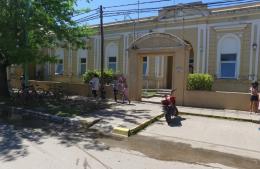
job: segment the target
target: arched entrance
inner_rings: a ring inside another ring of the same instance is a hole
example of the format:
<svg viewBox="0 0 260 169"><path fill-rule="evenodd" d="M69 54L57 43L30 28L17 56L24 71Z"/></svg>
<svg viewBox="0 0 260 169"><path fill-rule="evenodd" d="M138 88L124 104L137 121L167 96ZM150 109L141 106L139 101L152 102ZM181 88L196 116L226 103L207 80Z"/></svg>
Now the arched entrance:
<svg viewBox="0 0 260 169"><path fill-rule="evenodd" d="M130 73L128 75L129 97L133 100L141 101L142 80L142 76L143 70L142 65L143 61L143 57L158 56L164 56L171 57L172 63L172 67L170 70L172 71L171 88L177 88L176 94L177 98L177 105L183 105L184 90L186 89L186 78L188 74L189 70L189 65L190 45L183 40L171 34L163 33L149 33L139 38L131 44L128 50L129 52L128 72Z"/></svg>

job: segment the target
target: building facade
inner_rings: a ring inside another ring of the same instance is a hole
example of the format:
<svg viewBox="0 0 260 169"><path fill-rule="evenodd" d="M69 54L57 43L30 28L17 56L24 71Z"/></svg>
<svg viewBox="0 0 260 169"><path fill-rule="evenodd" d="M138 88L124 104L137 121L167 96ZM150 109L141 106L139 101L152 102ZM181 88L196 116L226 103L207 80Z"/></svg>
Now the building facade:
<svg viewBox="0 0 260 169"><path fill-rule="evenodd" d="M105 69L111 69L116 73L121 73L128 77L129 75L129 69L136 69L129 64L129 47L134 48L133 44L140 38L149 34L162 33L172 35L181 39L190 46L190 51L188 55L188 68L190 73L206 73L211 74L214 78L214 90L241 92L247 92L250 82L260 79L260 71L259 67L260 63L259 55L260 47L260 3L249 4L210 9L207 6L200 3L195 3L180 6L179 5L162 8L158 13L158 16L126 21L110 23L104 26L105 36L104 49L105 57L104 61ZM55 54L59 60L57 64L53 64L37 65L31 69L32 78L37 78L41 77L42 80L47 80L74 83L82 83L81 75L88 70L101 70L101 39L99 33L86 40L86 49L74 49L69 46L65 48L48 49L46 52L51 55ZM174 87L173 80L178 68L173 69L175 62L173 58L163 53L151 52L142 55L142 70L143 88L170 88ZM148 42L155 46L159 46L169 42L161 38ZM94 25L93 29L98 29Z"/></svg>

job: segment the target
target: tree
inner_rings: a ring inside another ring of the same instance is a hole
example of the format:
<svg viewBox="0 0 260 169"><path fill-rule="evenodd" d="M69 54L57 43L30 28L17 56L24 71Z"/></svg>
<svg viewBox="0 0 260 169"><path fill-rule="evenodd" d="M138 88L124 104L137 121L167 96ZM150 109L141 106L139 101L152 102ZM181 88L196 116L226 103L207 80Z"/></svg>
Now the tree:
<svg viewBox="0 0 260 169"><path fill-rule="evenodd" d="M91 31L87 26L79 25L73 20L73 16L83 10L77 10L74 8L77 0L0 0L0 96L9 96L7 81L7 67L13 64L32 63L53 60L53 57L45 56L42 49L56 46L60 42L66 42L71 44L74 46L79 46L83 44L82 38L90 35Z"/></svg>

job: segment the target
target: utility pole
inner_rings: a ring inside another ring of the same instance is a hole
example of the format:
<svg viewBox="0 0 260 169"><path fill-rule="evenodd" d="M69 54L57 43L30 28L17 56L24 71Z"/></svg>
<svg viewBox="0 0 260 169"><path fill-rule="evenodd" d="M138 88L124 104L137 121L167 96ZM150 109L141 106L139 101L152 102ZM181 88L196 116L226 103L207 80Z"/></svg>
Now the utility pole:
<svg viewBox="0 0 260 169"><path fill-rule="evenodd" d="M140 1L138 0L138 22L139 20L139 15L140 5Z"/></svg>
<svg viewBox="0 0 260 169"><path fill-rule="evenodd" d="M101 4L100 6L100 26L101 42L101 98L104 99L105 99L105 95L104 82L104 37L103 22L103 8Z"/></svg>
<svg viewBox="0 0 260 169"><path fill-rule="evenodd" d="M27 58L23 66L24 70L24 79L25 87L28 87L29 85L29 72L28 68L29 66ZM24 27L25 35L25 48L29 47L28 46L28 34L27 25L28 25L26 21ZM28 19L30 16L31 0L27 0L27 7L26 18L28 22Z"/></svg>

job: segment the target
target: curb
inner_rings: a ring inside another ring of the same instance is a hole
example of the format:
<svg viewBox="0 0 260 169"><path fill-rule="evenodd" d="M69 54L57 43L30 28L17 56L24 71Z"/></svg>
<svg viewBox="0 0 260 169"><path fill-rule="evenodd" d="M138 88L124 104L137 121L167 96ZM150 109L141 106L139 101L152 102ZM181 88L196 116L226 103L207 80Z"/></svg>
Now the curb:
<svg viewBox="0 0 260 169"><path fill-rule="evenodd" d="M179 114L187 115L198 116L203 117L207 117L219 119L224 119L238 121L250 122L259 124L260 122L259 120L250 119L246 119L233 117L229 117L219 116L213 115L199 114L191 113L183 112L179 112Z"/></svg>
<svg viewBox="0 0 260 169"><path fill-rule="evenodd" d="M144 129L149 125L153 123L164 116L164 113L161 113L160 115L153 117L153 118L142 123L136 127L131 129L122 127L116 127L114 128L112 133L119 136L129 137L130 136L136 134L140 131ZM249 119L245 119L233 117L228 117L212 115L200 114L191 113L183 112L179 112L179 114L186 115L198 116L202 117L206 117L220 119L224 119L238 121L250 122L260 124L260 122L259 120Z"/></svg>
<svg viewBox="0 0 260 169"><path fill-rule="evenodd" d="M114 128L112 133L116 135L127 137L128 137L132 135L137 134L139 131L144 129L149 125L153 123L159 119L164 116L164 113L162 113L142 123L136 127L131 129L127 128L120 127L116 127Z"/></svg>

